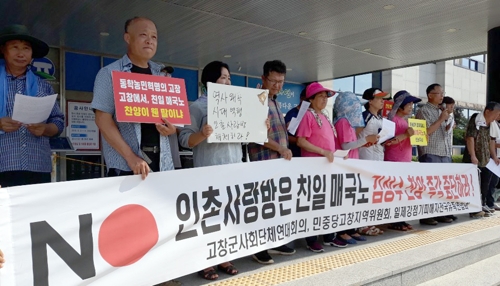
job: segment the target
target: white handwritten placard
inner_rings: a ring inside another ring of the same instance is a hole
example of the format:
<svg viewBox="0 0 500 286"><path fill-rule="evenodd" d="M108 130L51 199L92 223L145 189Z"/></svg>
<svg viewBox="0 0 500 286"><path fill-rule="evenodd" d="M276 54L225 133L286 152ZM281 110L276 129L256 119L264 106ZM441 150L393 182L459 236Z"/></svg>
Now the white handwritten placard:
<svg viewBox="0 0 500 286"><path fill-rule="evenodd" d="M208 139L208 143L251 142L267 142L267 128L265 122L268 116L268 90L250 88L208 83L207 95L208 99L207 110L208 108L207 122L213 129L213 133Z"/></svg>

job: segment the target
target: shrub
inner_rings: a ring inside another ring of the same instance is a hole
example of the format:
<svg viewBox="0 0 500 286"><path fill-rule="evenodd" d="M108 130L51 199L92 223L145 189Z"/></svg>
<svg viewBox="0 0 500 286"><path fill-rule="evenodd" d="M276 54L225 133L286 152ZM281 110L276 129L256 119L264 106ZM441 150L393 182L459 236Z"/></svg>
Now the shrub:
<svg viewBox="0 0 500 286"><path fill-rule="evenodd" d="M463 157L463 155L452 155L452 162L455 163L462 163ZM411 161L418 162L418 158L417 156L413 156Z"/></svg>
<svg viewBox="0 0 500 286"><path fill-rule="evenodd" d="M452 158L452 162L455 163L462 163L463 157L463 155L453 155Z"/></svg>

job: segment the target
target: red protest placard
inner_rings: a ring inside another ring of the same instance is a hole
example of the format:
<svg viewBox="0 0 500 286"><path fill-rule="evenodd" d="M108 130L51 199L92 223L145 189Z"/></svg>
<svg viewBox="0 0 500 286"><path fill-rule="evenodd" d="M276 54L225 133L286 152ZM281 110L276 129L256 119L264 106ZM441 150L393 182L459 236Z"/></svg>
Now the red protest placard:
<svg viewBox="0 0 500 286"><path fill-rule="evenodd" d="M183 79L143 74L113 71L112 75L114 96L116 117L118 122L153 123L163 123L162 118L166 118L171 124L187 125L191 124L185 84Z"/></svg>
<svg viewBox="0 0 500 286"><path fill-rule="evenodd" d="M393 106L394 102L389 100L384 100L384 106L382 111L382 115L385 119L388 116Z"/></svg>

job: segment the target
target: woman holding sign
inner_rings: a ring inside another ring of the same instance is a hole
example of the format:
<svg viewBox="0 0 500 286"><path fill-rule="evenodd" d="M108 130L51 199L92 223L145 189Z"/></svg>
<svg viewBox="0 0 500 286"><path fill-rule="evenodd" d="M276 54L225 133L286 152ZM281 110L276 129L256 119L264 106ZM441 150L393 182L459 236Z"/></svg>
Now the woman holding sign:
<svg viewBox="0 0 500 286"><path fill-rule="evenodd" d="M179 134L179 143L185 148L192 148L193 152L193 164L195 168L198 167L238 163L242 161L242 149L240 143L208 143L207 138L213 133L213 128L207 124L207 93L206 95L207 82L222 84L231 85L229 67L227 64L219 61L213 61L205 66L202 72L201 80L202 86L202 96L192 104L190 106L191 125L184 126ZM210 280L214 280L218 279L218 275L213 267L199 271L198 274L205 279ZM238 270L229 262L224 262L217 267L229 275L234 275L238 274Z"/></svg>
<svg viewBox="0 0 500 286"><path fill-rule="evenodd" d="M396 93L394 97L394 104L387 118L395 123L395 137L384 144L385 148L385 161L400 162L412 162L412 146L409 138L414 134L414 130L408 126L408 118L411 114L413 109L413 105L421 101L421 99L410 95L407 91L403 90ZM413 229L411 225L405 222L391 223L389 227L391 229L405 231Z"/></svg>

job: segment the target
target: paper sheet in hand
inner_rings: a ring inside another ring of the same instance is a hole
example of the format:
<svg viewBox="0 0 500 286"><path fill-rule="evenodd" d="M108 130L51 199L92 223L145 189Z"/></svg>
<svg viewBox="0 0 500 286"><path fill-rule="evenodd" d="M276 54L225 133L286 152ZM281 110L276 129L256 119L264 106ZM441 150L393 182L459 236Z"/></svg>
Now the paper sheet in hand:
<svg viewBox="0 0 500 286"><path fill-rule="evenodd" d="M391 121L384 118L383 120L383 124L382 129L379 133L380 138L379 139L378 144L382 144L384 142L394 137L395 135L395 123Z"/></svg>
<svg viewBox="0 0 500 286"><path fill-rule="evenodd" d="M336 150L334 153L334 157L343 158L347 156L350 150L350 149L346 150Z"/></svg>
<svg viewBox="0 0 500 286"><path fill-rule="evenodd" d="M20 94L16 94L15 99L12 118L13 120L18 121L25 124L30 124L41 123L47 120L54 106L57 97L57 93L52 95L43 97L36 97L28 96Z"/></svg>
<svg viewBox="0 0 500 286"><path fill-rule="evenodd" d="M310 105L310 102L304 101L303 101L299 110L299 112L296 118L292 118L289 125L288 130L292 135L295 135L297 129L301 121Z"/></svg>
<svg viewBox="0 0 500 286"><path fill-rule="evenodd" d="M494 160L490 158L490 159L486 167L488 169L498 177L500 177L500 166L495 164Z"/></svg>

